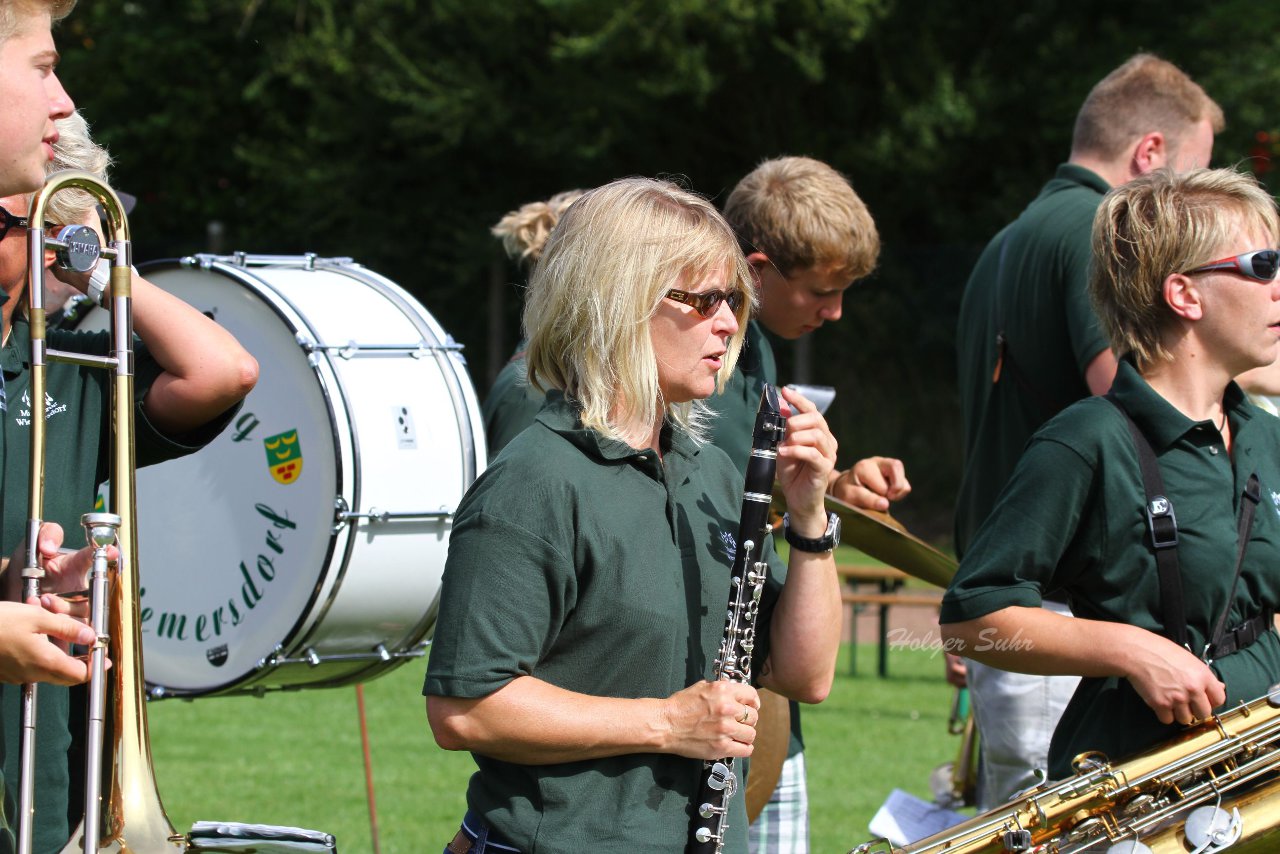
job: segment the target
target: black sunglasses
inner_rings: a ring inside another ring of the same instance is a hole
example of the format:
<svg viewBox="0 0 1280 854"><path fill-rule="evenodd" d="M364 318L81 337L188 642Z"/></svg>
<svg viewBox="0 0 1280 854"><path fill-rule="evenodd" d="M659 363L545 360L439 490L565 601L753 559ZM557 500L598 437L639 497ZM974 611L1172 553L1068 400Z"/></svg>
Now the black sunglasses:
<svg viewBox="0 0 1280 854"><path fill-rule="evenodd" d="M704 318L711 318L716 312L721 302L726 302L732 312L736 314L744 303L745 296L740 290L713 290L695 293L676 289L667 290L665 297L690 306Z"/></svg>
<svg viewBox="0 0 1280 854"><path fill-rule="evenodd" d="M0 214L3 218L3 222L0 225L0 240L4 240L11 228L18 228L25 229L29 227L29 220L25 217L18 217L14 215L5 208L0 207ZM46 231L56 229L55 225L46 221L45 226Z"/></svg>
<svg viewBox="0 0 1280 854"><path fill-rule="evenodd" d="M1236 256L1218 260L1187 271L1187 274L1222 270L1238 272L1242 275L1261 282L1269 283L1274 280L1280 267L1280 251L1273 249L1264 249L1244 253Z"/></svg>

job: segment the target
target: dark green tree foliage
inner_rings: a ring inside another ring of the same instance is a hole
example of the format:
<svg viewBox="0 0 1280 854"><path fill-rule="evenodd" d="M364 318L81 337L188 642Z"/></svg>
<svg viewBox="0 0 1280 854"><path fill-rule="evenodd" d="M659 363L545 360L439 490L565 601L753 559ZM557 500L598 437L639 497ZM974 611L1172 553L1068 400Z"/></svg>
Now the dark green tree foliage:
<svg viewBox="0 0 1280 854"><path fill-rule="evenodd" d="M815 334L812 381L836 385L840 393L831 415L847 462L872 452L904 457L918 493L899 514L931 533L946 534L960 454L953 364L955 311L970 265L984 241L1025 205L1068 150L1075 110L1095 80L1137 50L1150 49L1186 67L1225 106L1231 126L1217 147L1217 162L1238 163L1259 145L1255 132L1275 130L1274 10L1236 0L1213 5L1050 0L909 3L885 0L338 0L84 0L60 33L64 81L116 159L116 184L142 197L133 222L142 259L205 250L207 222L224 224L223 250L352 256L410 289L467 348L481 394L498 360L486 358L488 284L501 253L487 229L507 210L566 188L592 186L622 175L669 175L720 202L738 178L767 156L803 154L827 160L849 176L879 222L885 249L879 271L846 297L844 321ZM511 266L502 268L506 353L516 339L522 275ZM795 376L788 345L779 348L784 380Z"/></svg>

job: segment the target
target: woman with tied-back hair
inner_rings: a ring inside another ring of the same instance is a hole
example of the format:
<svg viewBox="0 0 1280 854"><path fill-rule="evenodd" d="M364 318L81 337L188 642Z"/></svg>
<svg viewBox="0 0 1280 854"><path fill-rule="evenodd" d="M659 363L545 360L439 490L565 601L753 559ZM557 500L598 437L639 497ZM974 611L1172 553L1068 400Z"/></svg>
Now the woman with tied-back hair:
<svg viewBox="0 0 1280 854"><path fill-rule="evenodd" d="M704 759L750 756L760 703L754 685L708 681L720 645L742 497L742 475L723 452L705 442L705 403L734 367L753 296L749 272L731 229L707 201L668 183L632 177L588 192L563 214L534 270L524 312L530 382L549 397L533 425L516 437L470 489L457 511L443 583L441 606L424 692L432 731L442 748L471 751L478 767L467 791L468 814L448 850L677 852L686 845ZM786 584L771 580L764 591L754 672L760 685L805 702L819 702L831 688L841 608L832 552L792 548ZM837 448L824 419L802 395L784 390L789 429L778 450L778 474L798 537L824 540L830 522L822 500ZM747 850L742 793L731 800L729 852Z"/></svg>
<svg viewBox="0 0 1280 854"><path fill-rule="evenodd" d="M1110 394L1077 402L1047 423L1030 441L997 505L966 553L942 606L943 638L963 644L964 655L1010 671L1083 676L1053 736L1048 765L1051 779L1069 776L1074 755L1097 750L1118 761L1173 737L1182 729L1224 707L1263 696L1280 678L1280 638L1271 624L1280 584L1280 422L1249 404L1233 377L1275 361L1280 352L1280 230L1275 201L1253 178L1230 170L1197 169L1180 175L1160 169L1107 193L1093 222L1090 297L1120 363ZM1167 577L1152 547L1152 531L1161 542L1175 541L1176 570ZM1068 595L1074 619L1037 607L1044 593ZM1164 485L1145 484L1139 461L1148 443ZM1255 508L1237 578L1238 527L1248 524L1249 508ZM1181 609L1165 602L1169 590L1181 590Z"/></svg>
<svg viewBox="0 0 1280 854"><path fill-rule="evenodd" d="M491 234L500 239L507 254L529 272L540 258L547 240L563 212L586 191L579 189L561 191L545 201L530 202L504 215L491 229Z"/></svg>
<svg viewBox="0 0 1280 854"><path fill-rule="evenodd" d="M488 452L490 461L517 435L532 423L544 401L544 395L529 385L526 378L525 342L521 341L512 356L496 377L482 405ZM508 256L517 261L526 272L530 272L540 257L547 240L563 212L583 194L584 190L574 189L558 193L547 200L528 203L508 213L491 229L491 233L500 239Z"/></svg>

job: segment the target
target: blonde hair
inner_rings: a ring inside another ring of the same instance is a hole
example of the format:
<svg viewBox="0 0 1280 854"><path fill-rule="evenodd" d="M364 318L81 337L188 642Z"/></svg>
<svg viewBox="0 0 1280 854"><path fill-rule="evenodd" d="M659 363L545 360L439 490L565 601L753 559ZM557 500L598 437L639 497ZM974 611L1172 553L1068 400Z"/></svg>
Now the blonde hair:
<svg viewBox="0 0 1280 854"><path fill-rule="evenodd" d="M20 15L48 13L52 22L60 21L70 13L78 0L0 0L0 41L6 40L18 31Z"/></svg>
<svg viewBox="0 0 1280 854"><path fill-rule="evenodd" d="M55 122L60 137L54 145L54 158L46 168L46 174L69 169L74 169L89 172L106 183L108 169L112 161L107 151L92 140L87 122L77 110L69 116ZM52 196L46 208L46 215L49 221L57 225L81 224L97 204L97 200L84 190L66 189Z"/></svg>
<svg viewBox="0 0 1280 854"><path fill-rule="evenodd" d="M531 267L539 258L550 234L563 212L585 192L581 188L559 192L546 201L530 202L506 214L491 229L491 233L500 239L508 256L520 263Z"/></svg>
<svg viewBox="0 0 1280 854"><path fill-rule="evenodd" d="M725 203L724 214L748 252L763 251L783 275L815 266L832 266L854 280L866 276L874 269L880 248L878 232L869 211L844 176L825 163L806 157L785 157L764 161L737 184Z"/></svg>
<svg viewBox="0 0 1280 854"><path fill-rule="evenodd" d="M1160 340L1173 315L1163 297L1164 282L1170 274L1186 272L1218 258L1217 254L1244 230L1266 235L1267 247L1273 247L1280 233L1276 202L1252 177L1229 169L1198 169L1180 174L1161 168L1108 192L1094 219L1092 235L1093 261L1088 292L1116 355L1132 354L1140 370L1172 357Z"/></svg>
<svg viewBox="0 0 1280 854"><path fill-rule="evenodd" d="M701 442L707 415L704 403L666 404L659 391L657 364L649 332L650 320L670 288L693 286L709 275L725 273L728 287L745 295L737 314L739 329L732 338L717 379L720 390L734 369L750 311L753 292L748 268L730 227L708 201L669 182L627 177L587 192L563 214L533 272L524 308L529 383L539 390L560 389L580 406L582 424L620 441L639 426L653 424L660 410Z"/></svg>
<svg viewBox="0 0 1280 854"><path fill-rule="evenodd" d="M1126 148L1145 134L1158 131L1164 134L1171 153L1177 150L1194 126L1208 118L1215 134L1225 127L1223 110L1189 77L1174 65L1149 53L1140 53L1131 58L1096 84L1088 95L1077 116L1072 139L1072 155L1090 155L1111 161L1128 155Z"/></svg>

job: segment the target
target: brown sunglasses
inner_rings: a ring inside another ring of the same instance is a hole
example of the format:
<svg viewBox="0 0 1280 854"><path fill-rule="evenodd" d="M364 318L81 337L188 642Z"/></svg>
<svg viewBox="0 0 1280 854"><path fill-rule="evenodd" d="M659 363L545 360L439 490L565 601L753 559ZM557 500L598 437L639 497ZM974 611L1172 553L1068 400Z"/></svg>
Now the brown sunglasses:
<svg viewBox="0 0 1280 854"><path fill-rule="evenodd" d="M690 306L704 318L711 318L717 310L721 302L727 302L732 313L736 314L744 303L744 294L737 290L713 290L701 292L691 292L675 289L666 291L665 297Z"/></svg>

